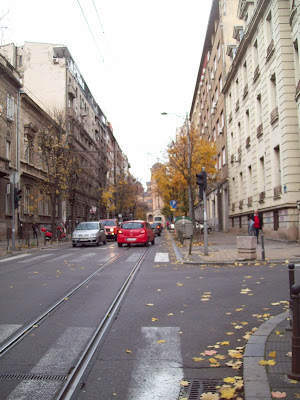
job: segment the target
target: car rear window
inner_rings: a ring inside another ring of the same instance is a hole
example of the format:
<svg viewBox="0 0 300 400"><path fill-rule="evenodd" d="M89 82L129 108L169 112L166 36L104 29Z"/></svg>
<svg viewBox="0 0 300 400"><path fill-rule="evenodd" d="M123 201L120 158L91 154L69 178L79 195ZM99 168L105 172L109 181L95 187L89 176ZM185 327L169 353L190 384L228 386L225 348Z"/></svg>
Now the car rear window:
<svg viewBox="0 0 300 400"><path fill-rule="evenodd" d="M88 222L84 223L80 223L76 228L76 230L94 230L99 229L99 224L96 222L92 223L94 222Z"/></svg>
<svg viewBox="0 0 300 400"><path fill-rule="evenodd" d="M143 224L142 223L134 222L129 222L127 223L123 223L122 225L122 229L139 229L143 228Z"/></svg>

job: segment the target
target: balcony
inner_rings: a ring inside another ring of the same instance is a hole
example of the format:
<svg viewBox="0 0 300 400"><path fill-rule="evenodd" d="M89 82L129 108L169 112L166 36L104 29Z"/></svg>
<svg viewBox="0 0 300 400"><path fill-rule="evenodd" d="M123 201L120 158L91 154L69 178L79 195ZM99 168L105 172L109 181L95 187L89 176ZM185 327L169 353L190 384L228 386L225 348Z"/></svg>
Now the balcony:
<svg viewBox="0 0 300 400"><path fill-rule="evenodd" d="M264 192L260 192L259 195L259 202L261 203L265 201L265 192L263 191Z"/></svg>
<svg viewBox="0 0 300 400"><path fill-rule="evenodd" d="M243 200L239 201L239 209L242 209L243 207Z"/></svg>
<svg viewBox="0 0 300 400"><path fill-rule="evenodd" d="M279 114L278 107L274 107L276 108L270 113L270 123L272 124L279 118Z"/></svg>
<svg viewBox="0 0 300 400"><path fill-rule="evenodd" d="M250 147L250 137L249 135L246 139L246 148Z"/></svg>
<svg viewBox="0 0 300 400"><path fill-rule="evenodd" d="M248 93L248 84L246 84L243 91L243 99L245 99Z"/></svg>
<svg viewBox="0 0 300 400"><path fill-rule="evenodd" d="M255 68L254 73L253 80L253 84L258 78L260 74L259 65Z"/></svg>
<svg viewBox="0 0 300 400"><path fill-rule="evenodd" d="M68 86L68 95L69 93L71 97L75 98L76 96L76 91L74 87L70 84Z"/></svg>
<svg viewBox="0 0 300 400"><path fill-rule="evenodd" d="M74 119L76 118L76 114L74 109L70 107L68 107L68 116L70 119Z"/></svg>
<svg viewBox="0 0 300 400"><path fill-rule="evenodd" d="M274 44L274 40L272 39L267 49L267 51L266 60L268 61L271 57L274 52L275 48Z"/></svg>
<svg viewBox="0 0 300 400"><path fill-rule="evenodd" d="M263 124L261 123L257 128L257 135L255 136L260 137L263 133Z"/></svg>
<svg viewBox="0 0 300 400"><path fill-rule="evenodd" d="M295 98L296 102L300 94L300 80L299 79L296 89Z"/></svg>
<svg viewBox="0 0 300 400"><path fill-rule="evenodd" d="M249 199L248 200L247 205L250 206L252 205L253 201L253 197L251 196L247 198Z"/></svg>
<svg viewBox="0 0 300 400"><path fill-rule="evenodd" d="M281 197L282 191L282 187L283 186L279 185L273 188L274 198L274 199L279 198Z"/></svg>

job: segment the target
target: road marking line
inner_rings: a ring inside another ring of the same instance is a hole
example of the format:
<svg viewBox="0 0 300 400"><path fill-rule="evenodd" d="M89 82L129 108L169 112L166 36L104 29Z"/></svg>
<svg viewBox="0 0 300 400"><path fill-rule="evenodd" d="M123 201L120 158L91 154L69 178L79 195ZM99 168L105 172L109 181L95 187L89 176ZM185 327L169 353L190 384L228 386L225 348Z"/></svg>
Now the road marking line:
<svg viewBox="0 0 300 400"><path fill-rule="evenodd" d="M63 333L57 341L44 355L30 372L31 373L45 373L45 371L50 375L54 375L67 374L70 366L74 364L79 355L94 331L94 328L80 327L70 327ZM61 382L43 381L45 382L28 381L24 380L13 390L7 398L7 400L28 399L35 399L52 400L59 387L61 386Z"/></svg>
<svg viewBox="0 0 300 400"><path fill-rule="evenodd" d="M180 388L180 381L183 377L180 337L179 332L181 328L175 327L142 327L142 333L144 346L139 348L137 355L137 362L134 367L131 378L128 397L132 400L150 399L153 400L173 400L178 397ZM157 340L165 340L165 343L158 343Z"/></svg>
<svg viewBox="0 0 300 400"><path fill-rule="evenodd" d="M6 262L17 259L29 256L32 254L20 254L22 255L12 256L14 257L9 257L5 259L0 260L0 264L2 262Z"/></svg>
<svg viewBox="0 0 300 400"><path fill-rule="evenodd" d="M47 253L49 254L39 255L41 256L36 256L32 258L29 261L28 259L26 260L18 261L18 263L25 263L38 260L52 255L52 253Z"/></svg>
<svg viewBox="0 0 300 400"><path fill-rule="evenodd" d="M125 262L134 262L139 261L137 260L141 257L141 253L135 253L133 254L132 254L127 258Z"/></svg>
<svg viewBox="0 0 300 400"><path fill-rule="evenodd" d="M156 253L155 257L154 262L169 262L169 254L167 253Z"/></svg>
<svg viewBox="0 0 300 400"><path fill-rule="evenodd" d="M44 261L48 263L50 263L51 262L60 260L65 259L70 256L72 255L73 257L74 253L66 253L68 254L64 254L60 256L54 257L53 257L49 260Z"/></svg>
<svg viewBox="0 0 300 400"><path fill-rule="evenodd" d="M22 327L22 325L16 324L1 324L0 327L0 343L4 342L4 341L20 328Z"/></svg>

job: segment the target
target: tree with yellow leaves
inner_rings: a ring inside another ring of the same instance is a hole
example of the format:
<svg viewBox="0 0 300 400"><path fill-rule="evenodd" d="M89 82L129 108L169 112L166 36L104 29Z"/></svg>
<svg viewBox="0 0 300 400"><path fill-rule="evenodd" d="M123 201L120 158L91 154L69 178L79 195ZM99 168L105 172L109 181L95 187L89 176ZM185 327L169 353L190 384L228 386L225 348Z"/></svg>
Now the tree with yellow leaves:
<svg viewBox="0 0 300 400"><path fill-rule="evenodd" d="M165 206L164 211L164 215L170 215L169 207L170 201L176 199L178 206L176 213L182 215L188 215L189 208L188 189L189 184L188 161L188 144L186 131L182 128L175 140L171 141L168 146L166 152L166 162L160 165L154 172L154 178L157 183L158 190L164 201ZM197 187L196 180L196 173L202 172L204 166L208 177L208 185L212 184L215 179L216 169L215 170L216 159L215 161L216 152L215 145L200 137L199 133L194 129L190 129L189 134L190 139L191 171L192 204L195 205L195 191Z"/></svg>

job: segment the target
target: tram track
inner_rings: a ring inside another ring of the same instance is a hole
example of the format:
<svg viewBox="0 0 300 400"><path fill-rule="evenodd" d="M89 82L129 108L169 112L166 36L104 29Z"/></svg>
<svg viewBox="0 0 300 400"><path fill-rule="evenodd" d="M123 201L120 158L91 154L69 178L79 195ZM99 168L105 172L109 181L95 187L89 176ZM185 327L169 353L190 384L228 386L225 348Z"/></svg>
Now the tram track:
<svg viewBox="0 0 300 400"><path fill-rule="evenodd" d="M79 391L83 377L91 366L91 361L96 352L111 326L116 317L122 303L149 249L148 248L141 252L136 260L123 277L119 287L113 295L113 299L110 299L108 304L99 319L100 321L87 341L84 347L70 368L63 378L60 386L56 392L50 395L53 400L63 400L75 398L73 395ZM9 353L15 346L29 335L38 324L39 328L45 320L61 306L62 307L67 297L69 299L89 282L95 278L111 264L116 261L131 248L126 248L125 250L113 257L103 265L71 289L43 312L24 326L0 346L0 358ZM47 375L40 374L38 378L41 380L47 380ZM37 379L38 374L32 374L33 379ZM70 304L69 300L66 304ZM23 376L30 376L28 374Z"/></svg>
<svg viewBox="0 0 300 400"><path fill-rule="evenodd" d="M103 265L75 286L68 291L60 298L54 303L38 315L16 332L10 338L4 342L0 344L0 358L15 345L21 340L38 324L42 322L46 318L64 302L68 298L69 298L96 276L100 273L112 263L124 254L128 249L114 256Z"/></svg>

